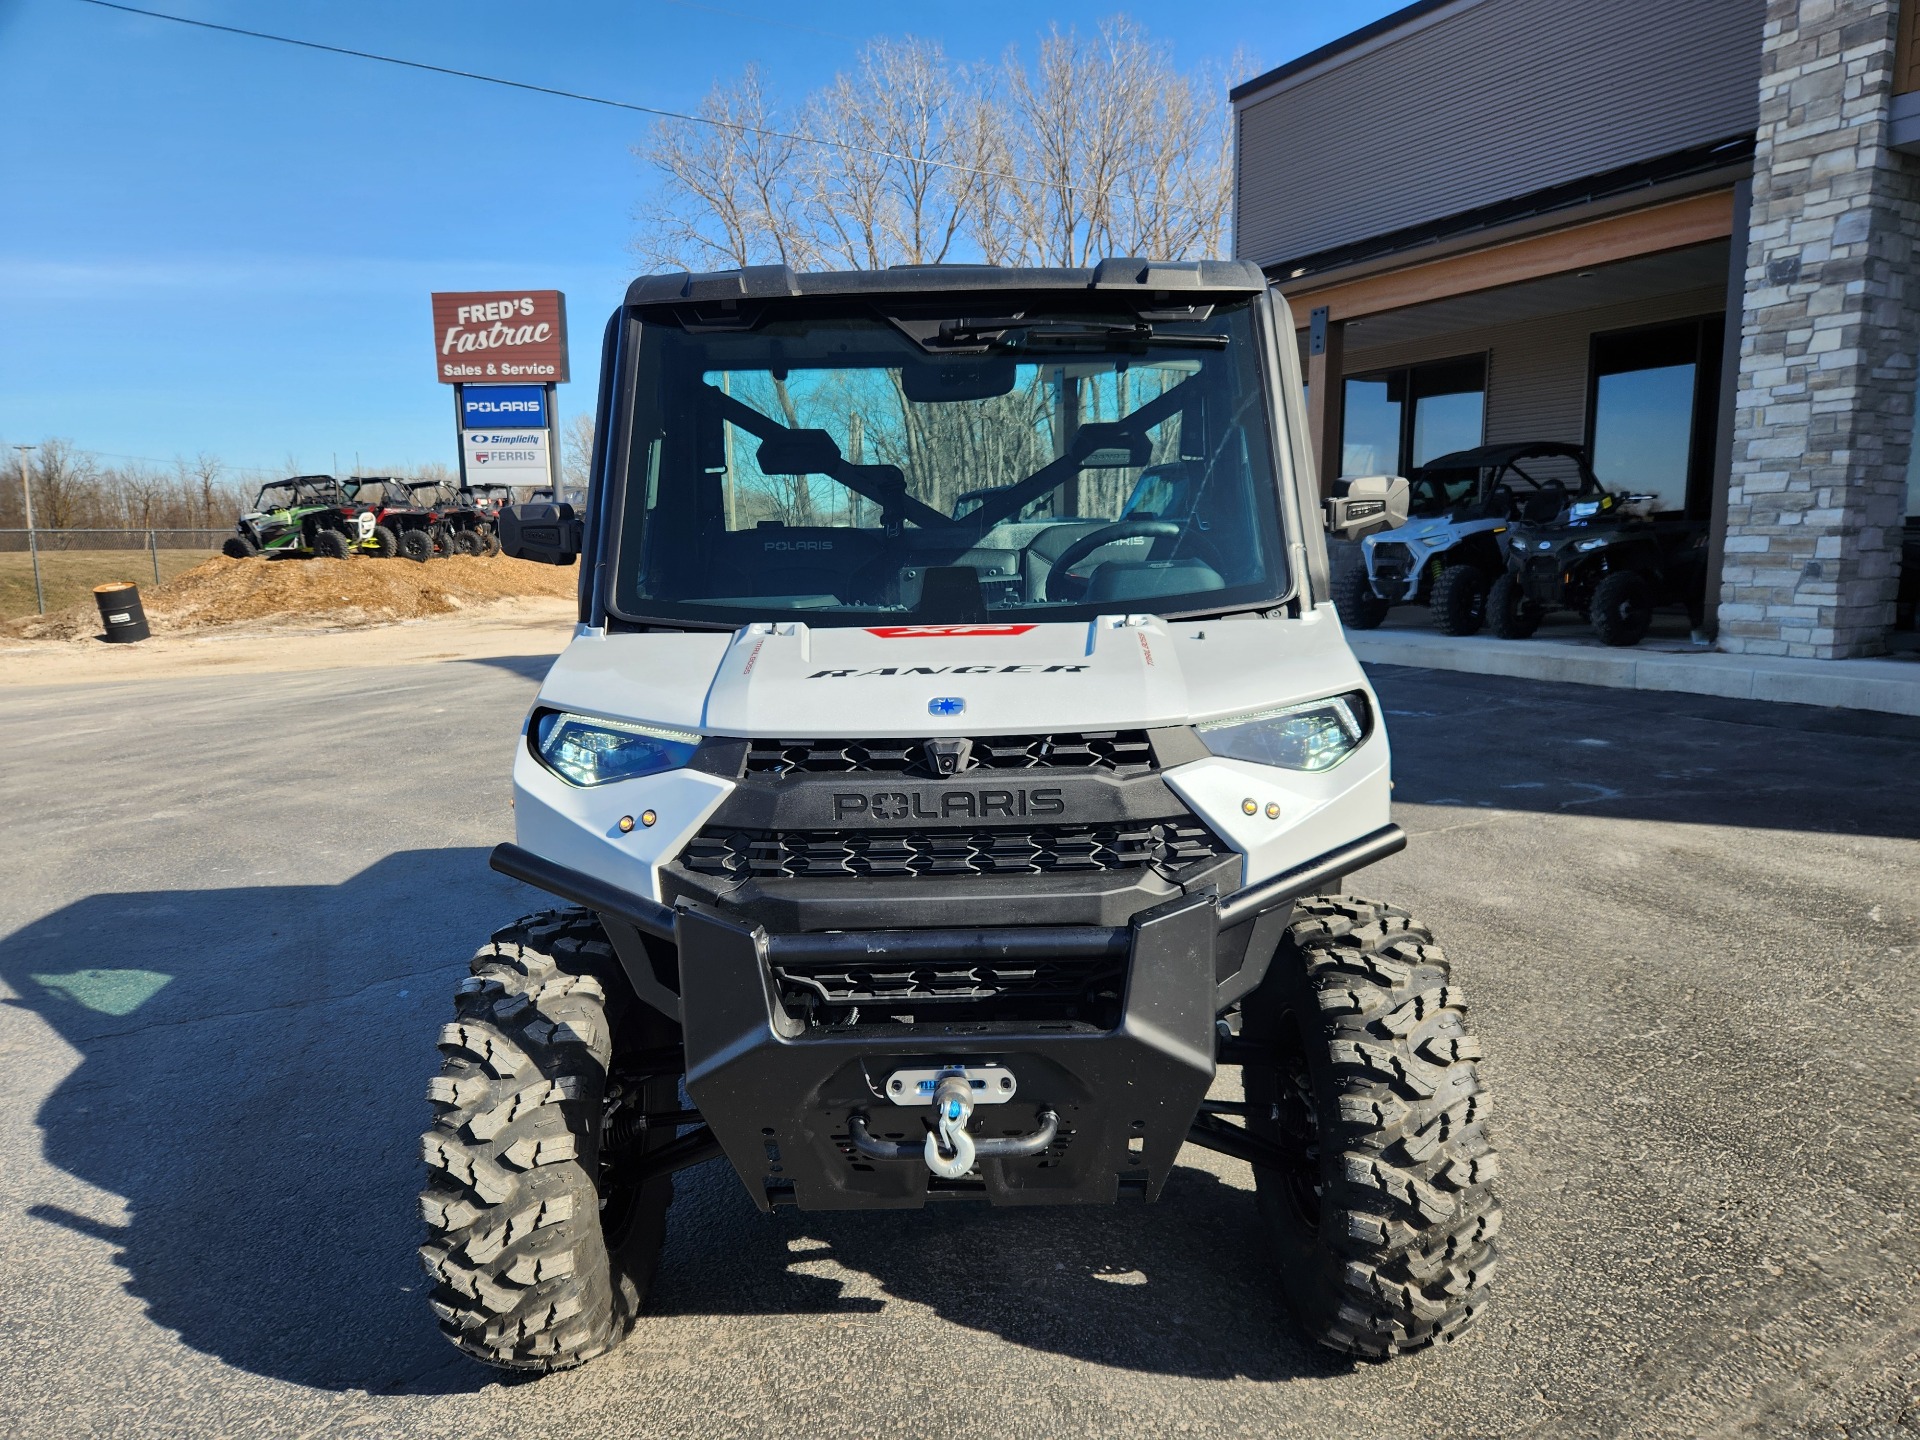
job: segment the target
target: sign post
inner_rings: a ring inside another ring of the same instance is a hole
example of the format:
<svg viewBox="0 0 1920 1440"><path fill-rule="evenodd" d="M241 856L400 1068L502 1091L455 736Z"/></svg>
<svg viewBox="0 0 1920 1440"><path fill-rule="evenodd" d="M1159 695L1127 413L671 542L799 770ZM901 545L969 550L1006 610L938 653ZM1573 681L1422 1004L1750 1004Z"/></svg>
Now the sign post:
<svg viewBox="0 0 1920 1440"><path fill-rule="evenodd" d="M559 291L437 292L432 295L436 350L436 379L453 386L459 445L461 485L492 484L552 490L557 499L562 490L555 388L569 377L564 296Z"/></svg>

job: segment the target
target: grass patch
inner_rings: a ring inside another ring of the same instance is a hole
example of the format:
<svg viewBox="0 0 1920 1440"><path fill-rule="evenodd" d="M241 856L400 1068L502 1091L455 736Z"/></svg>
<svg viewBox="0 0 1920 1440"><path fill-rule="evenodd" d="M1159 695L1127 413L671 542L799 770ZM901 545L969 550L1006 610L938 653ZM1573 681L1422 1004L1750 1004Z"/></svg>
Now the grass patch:
<svg viewBox="0 0 1920 1440"><path fill-rule="evenodd" d="M91 588L96 585L131 580L142 587L143 593L154 588L153 554L143 550L62 550L41 552L40 566L49 613L83 602L91 603ZM0 620L32 615L36 607L31 555L24 552L0 552ZM203 550L162 550L157 553L163 582L205 561L212 552Z"/></svg>

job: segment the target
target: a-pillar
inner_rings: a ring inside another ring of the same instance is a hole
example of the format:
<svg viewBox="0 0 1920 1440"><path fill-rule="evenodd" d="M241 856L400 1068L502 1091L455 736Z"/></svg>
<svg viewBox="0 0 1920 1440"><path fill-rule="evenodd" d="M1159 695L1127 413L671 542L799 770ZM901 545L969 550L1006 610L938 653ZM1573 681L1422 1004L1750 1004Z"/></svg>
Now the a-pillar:
<svg viewBox="0 0 1920 1440"><path fill-rule="evenodd" d="M1343 374L1344 322L1333 321L1326 306L1311 311L1309 330L1307 374L1309 435L1322 497L1331 496L1333 481L1342 474Z"/></svg>
<svg viewBox="0 0 1920 1440"><path fill-rule="evenodd" d="M1914 422L1920 191L1911 159L1888 149L1898 7L1895 0L1771 0L1767 7L1736 414L1719 616L1719 647L1742 653L1838 658L1878 653L1892 622L1907 464Z"/></svg>

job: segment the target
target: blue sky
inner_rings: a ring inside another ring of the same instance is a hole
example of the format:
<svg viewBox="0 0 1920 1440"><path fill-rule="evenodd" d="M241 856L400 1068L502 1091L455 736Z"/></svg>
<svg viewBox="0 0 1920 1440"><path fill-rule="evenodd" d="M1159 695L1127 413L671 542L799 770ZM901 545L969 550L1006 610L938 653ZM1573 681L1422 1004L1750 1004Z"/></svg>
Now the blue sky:
<svg viewBox="0 0 1920 1440"><path fill-rule="evenodd" d="M455 459L451 391L433 380L428 295L433 289L558 288L567 293L575 380L560 391L561 416L591 403L599 330L634 270L627 246L653 180L629 151L650 123L639 115L173 25L66 0L0 0L0 442L63 436L96 453L161 459L208 450L241 467L349 470ZM975 0L964 7L843 2L802 7L765 0L585 0L537 5L496 0L279 0L130 0L148 8L669 108L693 109L710 86L756 61L782 99L797 99L850 63L864 39L883 34L936 38L955 59L991 59L1014 43L1029 53L1047 22L1091 28L1116 5ZM1269 68L1397 8L1397 0L1222 0L1139 16L1189 65L1244 49Z"/></svg>

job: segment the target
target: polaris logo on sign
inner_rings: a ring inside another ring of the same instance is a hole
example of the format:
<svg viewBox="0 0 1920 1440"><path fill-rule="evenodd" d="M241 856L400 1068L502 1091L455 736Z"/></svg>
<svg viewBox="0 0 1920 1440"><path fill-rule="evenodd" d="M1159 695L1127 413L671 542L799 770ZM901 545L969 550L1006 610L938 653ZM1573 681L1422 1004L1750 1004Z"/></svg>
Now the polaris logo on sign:
<svg viewBox="0 0 1920 1440"><path fill-rule="evenodd" d="M461 393L462 427L470 430L504 426L544 428L547 424L544 386L465 386Z"/></svg>

